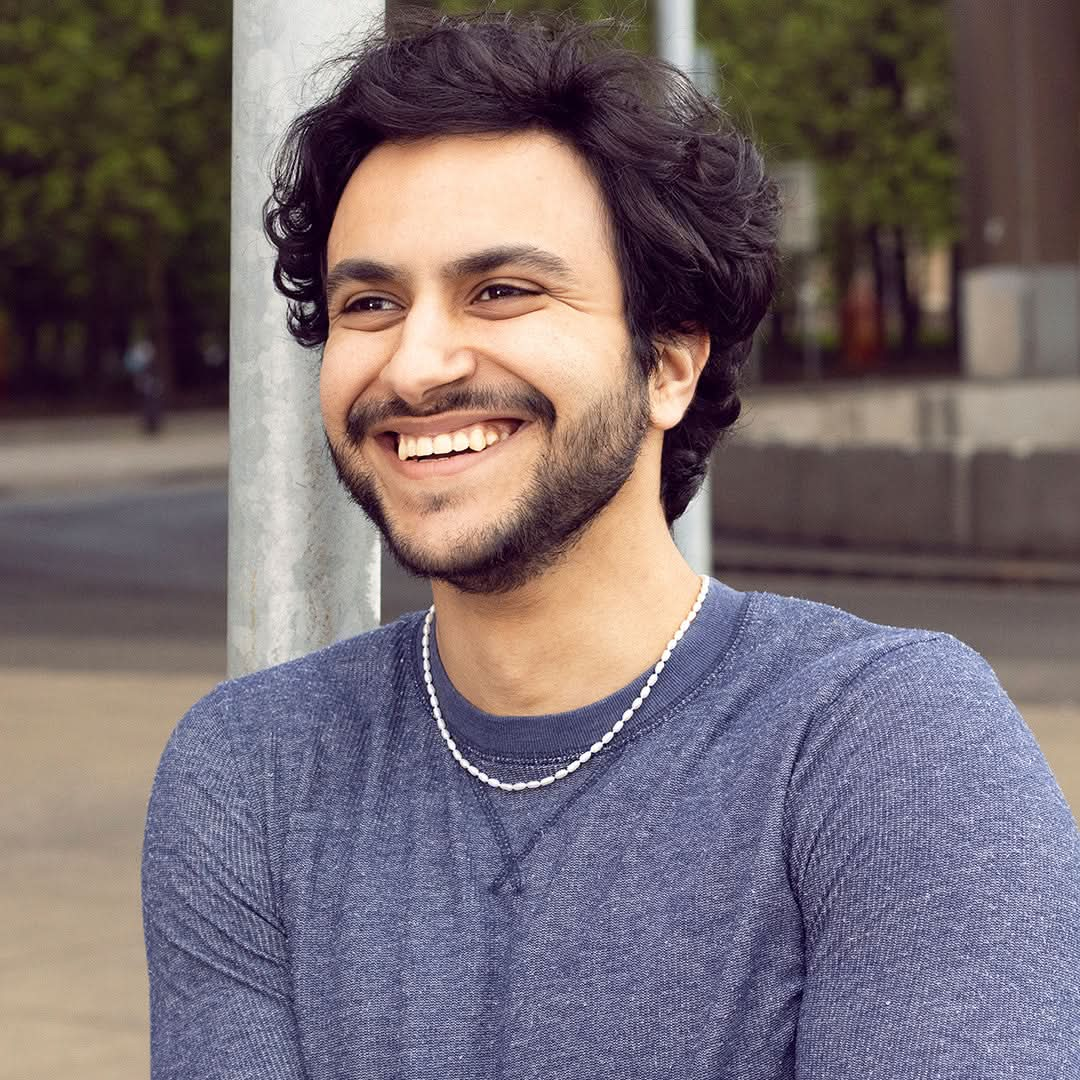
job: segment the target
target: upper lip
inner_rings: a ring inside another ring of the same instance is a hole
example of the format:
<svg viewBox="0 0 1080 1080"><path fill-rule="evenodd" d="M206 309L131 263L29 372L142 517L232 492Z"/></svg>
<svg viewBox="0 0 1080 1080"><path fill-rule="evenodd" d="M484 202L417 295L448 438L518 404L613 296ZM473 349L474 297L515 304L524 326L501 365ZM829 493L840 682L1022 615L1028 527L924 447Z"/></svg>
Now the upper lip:
<svg viewBox="0 0 1080 1080"><path fill-rule="evenodd" d="M527 422L526 418L510 414L494 413L450 413L434 415L426 418L402 418L372 427L370 435L375 436L391 433L414 435L412 436L447 434L472 427L495 423L499 421L512 421L517 424Z"/></svg>

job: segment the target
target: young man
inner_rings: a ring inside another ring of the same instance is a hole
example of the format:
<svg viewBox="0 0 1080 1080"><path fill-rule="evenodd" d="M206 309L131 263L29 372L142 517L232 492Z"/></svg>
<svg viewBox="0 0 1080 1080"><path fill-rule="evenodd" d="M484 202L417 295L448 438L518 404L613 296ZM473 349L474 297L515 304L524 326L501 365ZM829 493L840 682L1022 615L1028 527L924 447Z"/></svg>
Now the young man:
<svg viewBox="0 0 1080 1080"><path fill-rule="evenodd" d="M321 402L327 440L343 485L377 523L399 561L432 581L434 608L276 669L225 684L187 714L166 750L151 797L143 873L156 1078L724 1077L733 1080L1080 1076L1080 844L1072 818L1031 736L980 657L946 636L880 627L818 604L735 591L690 572L668 532L699 483L715 439L738 415L735 376L774 287L775 194L753 149L675 72L606 43L594 30L484 18L443 21L372 41L328 100L296 121L283 152L267 219L295 337L322 349Z"/></svg>

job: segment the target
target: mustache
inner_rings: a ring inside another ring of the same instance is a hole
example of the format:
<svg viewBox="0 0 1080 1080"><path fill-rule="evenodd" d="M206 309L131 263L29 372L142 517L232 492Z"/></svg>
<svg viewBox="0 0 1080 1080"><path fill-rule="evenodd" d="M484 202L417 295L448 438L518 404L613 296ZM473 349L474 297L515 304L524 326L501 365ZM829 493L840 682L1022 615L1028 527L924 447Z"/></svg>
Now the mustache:
<svg viewBox="0 0 1080 1080"><path fill-rule="evenodd" d="M422 408L413 407L397 396L381 401L357 403L350 411L346 427L347 435L352 442L360 442L374 427L395 419L406 418L422 419L453 411L485 412L493 415L510 414L538 421L550 429L555 422L556 412L553 403L541 392L532 387L519 391L513 391L477 388L461 388L448 390L436 401Z"/></svg>

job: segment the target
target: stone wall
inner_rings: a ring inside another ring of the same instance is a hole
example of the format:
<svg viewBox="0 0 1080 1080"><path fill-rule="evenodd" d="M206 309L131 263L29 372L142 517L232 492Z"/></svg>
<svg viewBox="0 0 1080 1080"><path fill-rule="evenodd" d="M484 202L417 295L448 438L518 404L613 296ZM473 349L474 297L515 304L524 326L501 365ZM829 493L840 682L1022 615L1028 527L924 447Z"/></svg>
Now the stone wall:
<svg viewBox="0 0 1080 1080"><path fill-rule="evenodd" d="M964 553L1043 558L1080 558L1080 448L972 450L967 444L936 448L874 446L842 447L756 443L736 438L717 451L713 465L714 530L717 536L824 545L843 545L904 551Z"/></svg>

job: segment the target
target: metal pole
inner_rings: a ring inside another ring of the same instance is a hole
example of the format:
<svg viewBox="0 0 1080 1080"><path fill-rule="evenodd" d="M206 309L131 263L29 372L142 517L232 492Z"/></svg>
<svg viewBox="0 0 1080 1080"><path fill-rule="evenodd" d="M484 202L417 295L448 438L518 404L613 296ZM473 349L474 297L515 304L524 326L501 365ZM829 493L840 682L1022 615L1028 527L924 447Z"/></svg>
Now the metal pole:
<svg viewBox="0 0 1080 1080"><path fill-rule="evenodd" d="M658 0L656 7L656 40L658 55L692 77L696 61L695 0Z"/></svg>
<svg viewBox="0 0 1080 1080"><path fill-rule="evenodd" d="M656 42L659 55L699 82L702 73L698 72L694 0L656 0ZM675 523L673 533L677 544L690 566L698 573L711 573L713 569L711 512L712 503L710 478L707 474L704 483L683 514Z"/></svg>
<svg viewBox="0 0 1080 1080"><path fill-rule="evenodd" d="M261 207L269 191L268 168L272 151L290 121L305 104L305 80L330 49L341 49L341 35L364 29L383 16L383 3L364 0L349 8L350 25L332 0L234 0L231 270L229 540L228 567L228 671L236 675L277 663L375 626L379 615L379 549L375 529L339 489L325 448L318 405L318 355L296 345L286 333L284 301L271 286L272 250L261 231Z"/></svg>

